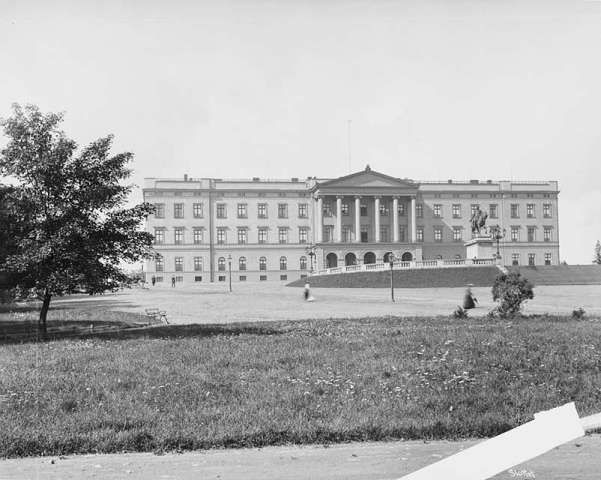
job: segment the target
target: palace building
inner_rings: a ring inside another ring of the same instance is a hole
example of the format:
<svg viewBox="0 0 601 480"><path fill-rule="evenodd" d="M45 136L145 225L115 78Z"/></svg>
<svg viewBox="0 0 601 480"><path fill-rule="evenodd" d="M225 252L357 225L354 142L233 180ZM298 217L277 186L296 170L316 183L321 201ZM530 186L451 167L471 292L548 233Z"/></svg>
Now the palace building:
<svg viewBox="0 0 601 480"><path fill-rule="evenodd" d="M465 259L466 253L465 242L472 238L470 218L478 208L488 213L487 226L498 225L505 235L495 243L504 265L559 265L558 186L557 181L534 181L522 182L482 180L431 182L392 177L372 170L368 166L365 170L335 179L309 177L305 179L271 180L256 178L244 180L207 178L145 179L143 192L144 200L155 205L157 211L147 219L146 229L155 237L155 257L144 264L147 281L153 275L156 281L191 283L228 281L230 270L232 281L291 281L306 275L313 269L387 261L390 253L401 260Z"/></svg>

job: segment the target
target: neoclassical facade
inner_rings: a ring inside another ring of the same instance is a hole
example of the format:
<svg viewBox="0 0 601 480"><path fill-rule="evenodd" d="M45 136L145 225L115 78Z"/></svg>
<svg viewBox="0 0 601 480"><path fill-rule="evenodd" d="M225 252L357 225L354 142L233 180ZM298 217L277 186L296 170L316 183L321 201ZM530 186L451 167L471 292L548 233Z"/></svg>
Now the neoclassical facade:
<svg viewBox="0 0 601 480"><path fill-rule="evenodd" d="M145 201L155 204L157 212L148 219L146 229L155 235L156 257L144 264L148 279L154 275L156 281L192 283L228 281L231 272L232 281L290 281L308 274L312 269L386 261L390 254L402 260L458 259L466 257L465 242L472 237L470 222L472 212L479 208L488 214L487 225L497 225L506 235L497 243L503 264L559 264L558 186L556 181L517 182L484 180L433 182L418 182L386 175L367 168L362 171L334 179L308 177L304 180L268 180L256 178L244 180L199 178L167 179L146 179L143 192Z"/></svg>

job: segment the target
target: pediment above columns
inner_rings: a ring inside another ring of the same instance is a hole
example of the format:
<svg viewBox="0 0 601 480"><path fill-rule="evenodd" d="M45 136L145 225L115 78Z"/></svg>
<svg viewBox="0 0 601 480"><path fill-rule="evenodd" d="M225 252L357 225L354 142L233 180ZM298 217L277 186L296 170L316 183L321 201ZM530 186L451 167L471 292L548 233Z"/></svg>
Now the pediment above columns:
<svg viewBox="0 0 601 480"><path fill-rule="evenodd" d="M392 177L372 170L368 166L366 170L316 184L312 190L316 196L326 195L416 195L419 185L411 180Z"/></svg>

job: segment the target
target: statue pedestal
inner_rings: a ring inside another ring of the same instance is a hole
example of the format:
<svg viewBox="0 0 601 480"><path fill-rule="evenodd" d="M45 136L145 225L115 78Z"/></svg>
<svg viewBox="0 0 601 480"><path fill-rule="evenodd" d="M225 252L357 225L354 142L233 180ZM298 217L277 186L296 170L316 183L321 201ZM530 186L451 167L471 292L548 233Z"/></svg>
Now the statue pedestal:
<svg viewBox="0 0 601 480"><path fill-rule="evenodd" d="M496 258L496 252L493 239L488 236L479 236L465 242L466 252L466 259L489 259Z"/></svg>

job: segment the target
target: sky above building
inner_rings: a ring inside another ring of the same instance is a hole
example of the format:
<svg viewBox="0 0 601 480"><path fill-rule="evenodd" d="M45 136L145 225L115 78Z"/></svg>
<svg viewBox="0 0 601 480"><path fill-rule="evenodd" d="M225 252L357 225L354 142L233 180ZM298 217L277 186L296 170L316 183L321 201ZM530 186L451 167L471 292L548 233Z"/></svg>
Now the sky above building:
<svg viewBox="0 0 601 480"><path fill-rule="evenodd" d="M601 238L601 0L539 1L428 1L244 0L234 1L0 0L0 117L10 116L12 102L38 104L43 111L65 111L64 130L82 145L109 133L115 134L114 152L127 150L135 153L133 180L139 185L147 177L287 178L313 176L334 178L366 167L394 176L422 180L472 179L559 180L560 192L559 211L561 259L571 264L591 262L595 241ZM139 188L133 198L141 200Z"/></svg>

